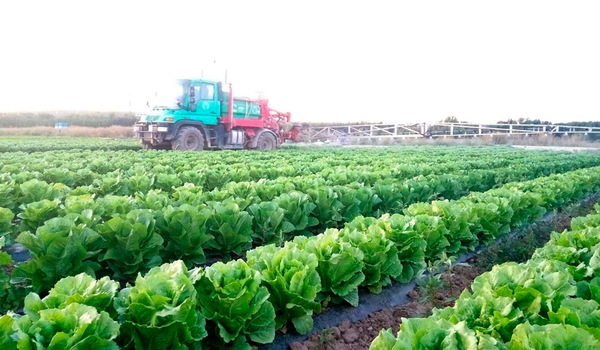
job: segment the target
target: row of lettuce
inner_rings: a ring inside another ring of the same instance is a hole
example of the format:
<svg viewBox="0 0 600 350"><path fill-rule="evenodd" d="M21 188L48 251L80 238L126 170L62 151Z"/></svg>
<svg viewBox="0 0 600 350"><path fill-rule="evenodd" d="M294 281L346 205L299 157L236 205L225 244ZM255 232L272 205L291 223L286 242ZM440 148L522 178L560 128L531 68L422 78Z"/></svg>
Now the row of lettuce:
<svg viewBox="0 0 600 350"><path fill-rule="evenodd" d="M87 185L86 170L101 175L117 172L122 176L134 175L139 172L164 173L179 173L189 170L197 170L201 172L213 170L219 173L231 173L229 181L252 181L262 179L272 179L283 176L289 177L334 172L339 169L355 170L368 172L389 169L409 177L436 171L442 162L452 168L456 167L457 159L462 160L461 168L473 164L481 169L485 158L501 161L507 161L512 158L521 159L547 155L543 152L539 153L515 152L511 158L507 149L498 149L483 151L478 155L473 151L460 148L454 151L402 149L351 152L347 150L313 151L300 152L292 150L265 153L257 152L176 152L70 152L66 151L19 155L9 154L0 155L3 166L0 171L21 177L29 172L43 174L51 183L51 178L56 176L56 168L69 171L71 176L78 180L77 185ZM573 155L561 154L561 158L568 159L579 158ZM213 178L210 185L220 186ZM428 157L422 156L424 151L428 152ZM50 168L54 171L44 175Z"/></svg>
<svg viewBox="0 0 600 350"><path fill-rule="evenodd" d="M310 221L307 226L318 232L327 227L336 227L358 215L370 216L385 213L395 213L413 203L445 198L457 198L471 191L484 191L497 185L514 181L520 181L554 173L560 173L579 168L597 165L600 158L587 159L550 159L532 164L520 162L507 167L463 171L452 174L435 174L417 177L402 181L394 178L379 180L372 186L357 182L339 181L345 185L336 185L323 178L308 176L251 182L233 182L211 191L206 191L200 186L190 183L180 186L184 180L175 175L164 175L176 180L157 181L162 185L160 190L150 189L163 174L158 174L156 178L147 175L133 176L126 181L110 177L96 188L89 186L72 189L60 183L48 183L42 180L31 179L19 185L13 182L0 183L0 207L8 209L19 216L21 224L15 231L34 230L50 218L72 213L80 213L86 204L101 216L124 213L135 208L157 209L182 204L203 205L207 203L220 204L235 201L243 209L252 204L261 205L261 212L275 213L283 218L283 212L290 214L300 209L300 216ZM300 199L297 208L280 198L298 191ZM133 192L135 197L114 194ZM0 221L8 215L0 212ZM258 208L249 213L254 217ZM306 227L300 227L294 231L302 231ZM294 224L295 220L287 220Z"/></svg>
<svg viewBox="0 0 600 350"><path fill-rule="evenodd" d="M49 218L61 216L68 212L73 212L72 207L80 208L84 202L96 202L90 208L106 207L105 213L121 213L130 206L128 202L137 202L137 207L154 209L182 203L200 205L235 201L244 208L251 204L259 204L273 212L295 209L280 205L278 198L294 192L303 193L307 199L307 206L300 208L302 216L308 216L312 212L315 219L315 228L332 227L357 215L371 216L380 213L397 212L409 204L443 198L457 198L471 191L484 191L500 184L516 181L520 181L595 165L599 161L589 162L549 160L538 164L463 171L451 174L434 174L426 176L419 176L402 181L395 179L380 180L373 185L367 185L363 183L342 181L343 185L335 185L322 178L310 177L281 178L256 182L232 182L219 189L208 191L191 183L181 186L183 180L176 175L168 175L173 181L158 181L162 185L160 190L149 189L162 177L159 173L156 178L144 175L130 178L127 182L116 178L108 177L97 188L87 187L70 188L60 183L50 184L41 180L33 179L19 185L12 183L0 183L0 207L8 209L21 219L20 231L33 230ZM133 196L114 194L133 192ZM276 202L275 206L264 202Z"/></svg>
<svg viewBox="0 0 600 350"><path fill-rule="evenodd" d="M45 292L61 278L74 273L83 272L110 275L120 281L132 281L138 273L168 261L183 260L189 267L214 259L229 259L241 256L253 247L271 244L279 245L297 236L312 236L329 228L338 228L360 216L378 217L385 213L405 213L414 217L422 214L435 215L426 204L416 204L442 198L457 198L473 190L485 190L493 187L502 179L533 179L542 171L552 169L553 163L549 162L542 166L516 169L477 170L465 175L435 175L413 179L400 183L375 186L322 186L306 184L305 192L296 191L290 184L277 189L282 193L261 191L262 186L246 187L238 191L227 188L220 191L203 192L194 186L183 186L170 195L156 190L133 197L117 196L94 197L90 195L67 196L62 200L45 199L28 204L18 216L21 234L15 240L29 250L32 258L18 264L12 274L19 283L31 284L35 292ZM0 208L0 234L14 230L14 215L10 210ZM52 193L52 186L39 182L38 190L30 193ZM441 227L433 221L419 224L424 226ZM447 227L462 235L465 227L457 230ZM458 246L467 242L453 242ZM442 201L435 208L444 206Z"/></svg>
<svg viewBox="0 0 600 350"><path fill-rule="evenodd" d="M571 230L552 234L551 239L545 246L537 250L529 261L523 264L509 263L498 265L475 279L471 286L472 292L465 290L452 308L435 309L432 316L425 318L403 319L401 327L396 337L388 330L383 330L371 345L371 350L402 349L509 349L522 350L571 349L600 349L600 205L595 205L596 212L585 217L576 218L572 221Z"/></svg>
<svg viewBox="0 0 600 350"><path fill-rule="evenodd" d="M43 152L30 154L22 153L8 153L0 154L1 164L10 166L5 170L11 170L16 166L21 171L43 171L48 168L65 168L71 171L75 171L86 168L102 174L121 169L128 169L140 165L150 169L160 165L170 165L176 169L192 169L196 167L205 168L216 166L231 165L235 167L243 165L267 169L265 178L273 178L268 176L271 170L279 170L278 176L287 176L308 175L339 166L346 166L352 169L365 169L370 165L373 169L390 168L401 168L414 165L445 163L458 159L469 162L497 155L498 159L526 158L549 154L545 152L537 152L520 151L503 147L496 148L460 147L406 147L400 148L357 149L319 149L285 150L274 152L231 151L215 152L172 152L90 151L72 150ZM560 157L577 158L577 155L562 153Z"/></svg>
<svg viewBox="0 0 600 350"><path fill-rule="evenodd" d="M181 260L155 267L144 275L138 275L134 284L122 289L106 276L97 280L85 273L60 279L45 297L32 292L26 297L23 317L10 313L0 318L0 344L5 348L126 348L162 349L171 348L231 348L250 349L249 342L266 343L273 341L276 330L285 327L303 333L309 332L313 327L312 315L329 303L349 303L355 306L359 304L358 289L365 287L375 294L392 281L407 282L422 271L428 262L441 258L444 254L455 255L471 250L480 244L492 242L512 229L533 222L549 210L556 209L596 191L600 188L600 168L592 168L511 184L482 193L474 193L455 201L438 201L410 206L406 215L386 215L380 218L357 218L340 230L332 229L314 237L298 237L282 246L268 245L248 251L245 260L218 262L206 267L197 267L190 270ZM94 262L108 267L123 264L125 251L110 251ZM540 302L532 301L531 307L539 306Z"/></svg>
<svg viewBox="0 0 600 350"><path fill-rule="evenodd" d="M233 182L253 182L285 178L279 182L290 182L302 179L316 180L331 185L343 185L354 182L370 185L383 181L399 181L422 175L451 173L464 170L483 169L541 164L551 160L556 164L563 162L570 164L578 162L580 167L600 165L598 157L591 154L557 154L517 152L510 154L505 149L494 149L475 153L459 149L453 153L432 151L428 159L419 153L382 151L349 155L347 150L328 153L314 151L307 154L288 152L274 152L279 156L267 155L258 152L244 153L236 157L229 153L186 153L108 152L104 154L63 152L43 153L38 157L31 155L0 155L0 197L19 197L21 185L33 179L44 181L66 191L121 195L129 195L154 189L169 191L186 183L191 183L207 191L222 187ZM27 204L17 199L13 200L16 210L20 204Z"/></svg>

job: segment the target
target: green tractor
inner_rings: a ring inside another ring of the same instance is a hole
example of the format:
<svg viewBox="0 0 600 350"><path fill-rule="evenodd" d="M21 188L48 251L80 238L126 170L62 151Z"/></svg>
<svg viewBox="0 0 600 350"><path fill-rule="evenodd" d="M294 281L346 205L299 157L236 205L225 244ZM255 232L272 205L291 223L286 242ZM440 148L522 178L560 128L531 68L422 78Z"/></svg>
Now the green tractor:
<svg viewBox="0 0 600 350"><path fill-rule="evenodd" d="M230 84L228 91L224 91L221 82L198 79L178 81L177 95L169 106L155 106L151 112L141 118L134 126L135 135L146 149L165 149L199 151L206 149L245 149L274 150L287 140L295 140L299 130L290 123L290 113L282 113L269 108L267 99L234 98Z"/></svg>

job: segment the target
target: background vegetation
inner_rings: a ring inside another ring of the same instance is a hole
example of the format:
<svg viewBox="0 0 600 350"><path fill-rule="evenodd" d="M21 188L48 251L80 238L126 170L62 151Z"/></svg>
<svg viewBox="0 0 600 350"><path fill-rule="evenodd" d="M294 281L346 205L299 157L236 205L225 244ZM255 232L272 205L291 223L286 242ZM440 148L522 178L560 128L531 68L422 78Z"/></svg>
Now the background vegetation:
<svg viewBox="0 0 600 350"><path fill-rule="evenodd" d="M134 113L122 112L87 112L75 111L73 112L41 112L37 113L27 112L0 113L0 128L14 128L35 127L40 126L53 128L56 122L66 122L70 126L93 127L125 126L130 127L139 119Z"/></svg>

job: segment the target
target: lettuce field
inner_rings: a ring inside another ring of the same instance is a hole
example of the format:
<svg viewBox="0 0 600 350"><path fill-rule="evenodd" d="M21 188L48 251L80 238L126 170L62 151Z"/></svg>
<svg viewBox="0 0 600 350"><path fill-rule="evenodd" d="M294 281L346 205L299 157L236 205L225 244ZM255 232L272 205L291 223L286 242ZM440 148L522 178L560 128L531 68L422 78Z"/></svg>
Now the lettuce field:
<svg viewBox="0 0 600 350"><path fill-rule="evenodd" d="M243 151L188 152L144 151L127 141L75 140L57 142L20 138L0 145L0 349L247 349L272 343L285 333L307 335L314 331L313 316L326 313L335 305L360 306L359 292L377 294L392 285L410 283L421 276L427 267L449 257L457 257L495 243L505 235L597 193L600 188L600 154L517 150L507 147L286 148L271 152ZM371 349L559 349L562 344L596 344L588 348L600 349L600 279L598 261L600 213L573 221L573 230L556 235L525 264L507 263L481 275L451 308L435 310L430 318L405 319L398 334L383 330Z"/></svg>
<svg viewBox="0 0 600 350"><path fill-rule="evenodd" d="M371 349L522 349L599 349L600 279L597 266L600 246L600 206L596 205L595 213L574 219L571 230L553 234L550 241L543 247L535 251L533 257L525 263L507 263L497 266L476 278L471 287L471 292L465 290L456 301L454 307L434 310L433 315L427 318L404 319L397 337L389 331L383 330L372 344Z"/></svg>

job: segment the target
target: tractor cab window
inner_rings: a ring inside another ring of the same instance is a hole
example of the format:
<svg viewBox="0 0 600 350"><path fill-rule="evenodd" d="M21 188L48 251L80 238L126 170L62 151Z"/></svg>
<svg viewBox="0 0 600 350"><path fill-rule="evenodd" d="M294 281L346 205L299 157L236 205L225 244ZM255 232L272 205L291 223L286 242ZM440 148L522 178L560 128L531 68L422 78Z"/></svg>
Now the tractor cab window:
<svg viewBox="0 0 600 350"><path fill-rule="evenodd" d="M203 100L213 100L214 98L214 85L212 84L206 83L202 83L200 86L200 99Z"/></svg>
<svg viewBox="0 0 600 350"><path fill-rule="evenodd" d="M200 83L202 84L193 86L194 96L195 101L204 100L213 100L215 91L214 90L214 85L209 83Z"/></svg>

